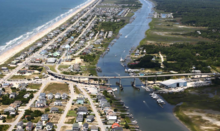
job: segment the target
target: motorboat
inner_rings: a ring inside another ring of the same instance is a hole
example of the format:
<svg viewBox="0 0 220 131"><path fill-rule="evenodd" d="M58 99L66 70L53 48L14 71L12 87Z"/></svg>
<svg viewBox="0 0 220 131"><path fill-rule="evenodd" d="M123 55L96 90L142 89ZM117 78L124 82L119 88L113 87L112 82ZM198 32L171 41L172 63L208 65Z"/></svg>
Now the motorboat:
<svg viewBox="0 0 220 131"><path fill-rule="evenodd" d="M152 95L153 100L154 99L157 99L159 97L157 96L159 95L156 94Z"/></svg>
<svg viewBox="0 0 220 131"><path fill-rule="evenodd" d="M148 94L151 96L155 94L154 92L152 93Z"/></svg>
<svg viewBox="0 0 220 131"><path fill-rule="evenodd" d="M158 104L165 104L165 102L161 99L157 99Z"/></svg>

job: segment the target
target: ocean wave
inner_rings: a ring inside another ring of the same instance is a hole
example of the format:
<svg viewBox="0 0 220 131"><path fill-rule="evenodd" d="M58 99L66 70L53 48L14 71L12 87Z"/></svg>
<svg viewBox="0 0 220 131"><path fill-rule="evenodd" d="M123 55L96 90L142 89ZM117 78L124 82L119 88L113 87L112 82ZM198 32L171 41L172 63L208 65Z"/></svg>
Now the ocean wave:
<svg viewBox="0 0 220 131"><path fill-rule="evenodd" d="M74 12L79 8L88 3L91 0L87 0L87 1L79 5L74 8L73 8L62 14L53 19L46 23L33 29L31 32L27 32L24 34L5 43L5 45L1 46L0 47L0 54L1 54L14 47L20 44L29 38L46 29L51 26L55 23L64 18L70 14Z"/></svg>

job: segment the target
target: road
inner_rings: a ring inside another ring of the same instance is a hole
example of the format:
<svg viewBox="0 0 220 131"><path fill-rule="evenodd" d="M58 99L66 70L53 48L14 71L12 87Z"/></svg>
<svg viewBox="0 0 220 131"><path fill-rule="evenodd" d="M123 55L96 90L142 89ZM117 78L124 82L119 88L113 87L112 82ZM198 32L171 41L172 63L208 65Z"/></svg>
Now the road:
<svg viewBox="0 0 220 131"><path fill-rule="evenodd" d="M97 109L94 104L92 99L91 98L83 88L84 85L80 84L77 84L77 86L82 92L85 97L88 98L89 101L91 105L90 105L92 109L95 114L97 122L98 122L98 126L100 127L101 131L105 131L105 128L103 124L100 116L97 110Z"/></svg>
<svg viewBox="0 0 220 131"><path fill-rule="evenodd" d="M73 83L71 83L73 82L69 83L70 93L71 91L70 99L66 105L64 112L61 117L58 124L57 125L57 129L55 130L60 131L62 126L64 126L65 122L65 120L66 116L72 105L72 102L74 98L74 92Z"/></svg>
<svg viewBox="0 0 220 131"><path fill-rule="evenodd" d="M98 79L117 79L122 78L120 79L133 78L155 78L160 77L175 76L202 76L200 77L205 76L210 76L214 75L215 76L219 76L220 74L218 73L186 73L174 74L170 74L154 75L138 76L79 76L69 75L59 74L50 70L48 70L48 72L50 75L53 74L55 76L61 77L60 76L71 79L82 78Z"/></svg>
<svg viewBox="0 0 220 131"><path fill-rule="evenodd" d="M41 86L39 91L38 92L34 94L34 98L30 100L28 104L26 106L23 111L20 111L18 116L16 120L14 122L10 123L11 125L9 129L7 130L12 131L13 130L15 126L20 120L24 114L25 110L29 109L31 106L35 101L36 99L37 101L37 99L42 91L43 91L47 84L49 80L45 80L44 82L43 80L42 86Z"/></svg>

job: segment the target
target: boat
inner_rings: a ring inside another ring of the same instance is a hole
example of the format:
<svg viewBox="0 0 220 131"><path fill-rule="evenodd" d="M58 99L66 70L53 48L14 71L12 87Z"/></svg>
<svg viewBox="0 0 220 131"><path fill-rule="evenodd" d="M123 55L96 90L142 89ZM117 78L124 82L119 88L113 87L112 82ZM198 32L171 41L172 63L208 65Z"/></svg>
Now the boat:
<svg viewBox="0 0 220 131"><path fill-rule="evenodd" d="M150 96L151 94L151 96L155 94L154 92L149 94Z"/></svg>
<svg viewBox="0 0 220 131"><path fill-rule="evenodd" d="M157 96L159 95L156 94L152 95L153 100L154 99L157 99L159 97Z"/></svg>
<svg viewBox="0 0 220 131"><path fill-rule="evenodd" d="M124 62L124 59L122 58L121 57L120 62Z"/></svg>
<svg viewBox="0 0 220 131"><path fill-rule="evenodd" d="M161 99L157 99L158 104L165 104L165 102Z"/></svg>
<svg viewBox="0 0 220 131"><path fill-rule="evenodd" d="M99 72L103 72L102 71L100 67L98 67L95 69Z"/></svg>

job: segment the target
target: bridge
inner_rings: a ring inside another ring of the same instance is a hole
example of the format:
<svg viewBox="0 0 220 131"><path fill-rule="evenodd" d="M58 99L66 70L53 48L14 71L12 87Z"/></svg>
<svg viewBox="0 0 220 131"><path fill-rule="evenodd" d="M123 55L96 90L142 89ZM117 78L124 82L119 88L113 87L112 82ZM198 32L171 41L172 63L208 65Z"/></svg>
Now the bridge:
<svg viewBox="0 0 220 131"><path fill-rule="evenodd" d="M49 67L43 64L29 64L27 65L40 66L44 66L48 74L58 78L67 80L76 81L80 82L82 79L88 79L88 83L90 84L90 79L98 79L98 85L99 83L100 85L99 80L106 80L110 81L110 79L119 79L119 80L118 84L121 85L121 79L134 79L133 83L134 87L135 85L136 78L141 78L145 79L145 85L147 85L148 78L154 78L154 83L156 82L157 78L161 77L166 78L164 77L186 76L186 77L191 76L199 76L199 78L208 78L213 77L220 76L220 74L218 73L190 73L172 74L166 74L156 75L138 76L87 76L71 75L61 74L51 71Z"/></svg>

